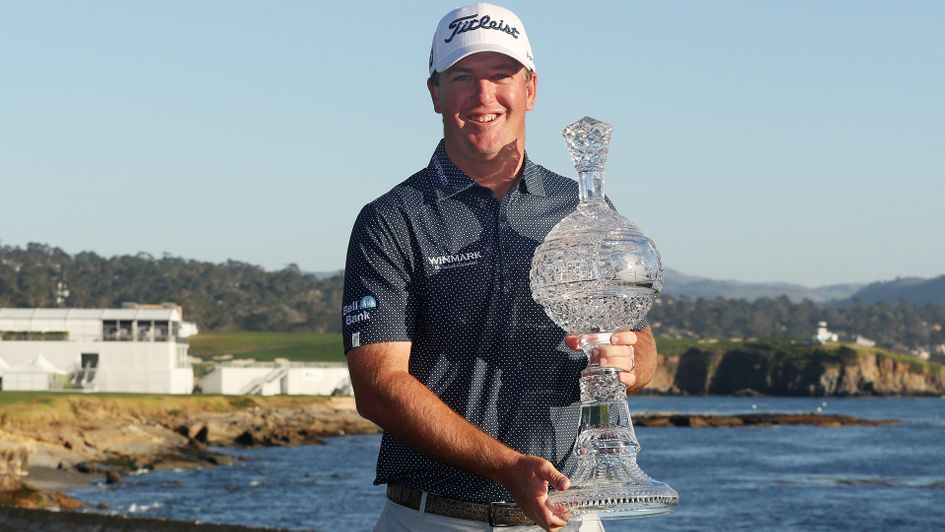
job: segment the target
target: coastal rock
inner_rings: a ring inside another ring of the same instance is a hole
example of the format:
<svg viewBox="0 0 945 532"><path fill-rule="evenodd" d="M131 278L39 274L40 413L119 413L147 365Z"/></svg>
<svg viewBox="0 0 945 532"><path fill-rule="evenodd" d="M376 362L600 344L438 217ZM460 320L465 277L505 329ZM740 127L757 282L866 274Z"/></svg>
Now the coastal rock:
<svg viewBox="0 0 945 532"><path fill-rule="evenodd" d="M660 355L656 374L648 387L642 393L701 395L849 396L945 395L945 369L941 365L925 363L904 357L896 358L879 353L862 353L848 347L841 347L829 350L810 346L746 345L732 349L692 348L679 355Z"/></svg>
<svg viewBox="0 0 945 532"><path fill-rule="evenodd" d="M40 404L33 399L26 410L14 401L0 405L0 484L10 488L0 502L32 508L65 508L72 503L61 494L38 492L23 487L20 477L28 473L28 464L33 463L47 471L79 472L90 475L105 475L112 482L118 482L125 473L145 469L190 468L233 463L234 459L226 455L209 451L206 446L261 445L302 445L322 443L321 436L354 433L375 433L381 431L376 425L359 416L352 397L313 398L210 397L122 397L49 393ZM43 483L47 490L51 484L47 478ZM25 489L20 496L10 494Z"/></svg>
<svg viewBox="0 0 945 532"><path fill-rule="evenodd" d="M29 456L35 448L35 442L21 436L0 430L0 478L17 478L27 473L28 469Z"/></svg>
<svg viewBox="0 0 945 532"><path fill-rule="evenodd" d="M53 471L76 471L91 475L107 475L115 483L126 473L143 469L191 468L233 463L233 457L207 450L207 445L230 446L242 444L283 446L322 443L321 436L351 433L376 433L381 429L357 414L353 397L328 398L190 397L173 398L96 396L92 395L75 396L51 393L43 403L32 402L27 410L14 402L0 406L3 427L0 431L0 476L15 491L22 487L19 477L27 473L30 462ZM18 498L6 497L6 503L36 507L64 507L56 497L38 499L31 495Z"/></svg>
<svg viewBox="0 0 945 532"><path fill-rule="evenodd" d="M193 418L193 425L201 425L204 429L204 444L221 446L232 445L253 423L253 416L246 412L224 413L198 413Z"/></svg>
<svg viewBox="0 0 945 532"><path fill-rule="evenodd" d="M843 415L810 413L759 413L724 415L702 414L675 414L653 413L634 416L633 421L634 426L655 427L691 427L695 428L716 427L739 427L744 426L771 427L781 425L811 425L828 428L833 428L845 426L885 426L899 423L898 419L866 419Z"/></svg>
<svg viewBox="0 0 945 532"><path fill-rule="evenodd" d="M150 424L114 422L101 424L83 429L82 435L86 443L90 446L107 453L135 456L144 456L156 454L168 448L186 445L188 439L165 427Z"/></svg>
<svg viewBox="0 0 945 532"><path fill-rule="evenodd" d="M29 459L30 465L53 468L70 468L85 461L103 458L102 454L87 446L82 446L86 453L78 452L66 446L53 444L48 442L36 442L35 446Z"/></svg>
<svg viewBox="0 0 945 532"><path fill-rule="evenodd" d="M47 493L36 489L18 479L4 482L0 490L0 506L12 506L21 508L38 509L70 510L81 509L84 505L81 501L57 491Z"/></svg>
<svg viewBox="0 0 945 532"><path fill-rule="evenodd" d="M208 443L208 436L209 430L206 424L198 422L198 423L185 424L178 427L177 432L190 440L205 444Z"/></svg>

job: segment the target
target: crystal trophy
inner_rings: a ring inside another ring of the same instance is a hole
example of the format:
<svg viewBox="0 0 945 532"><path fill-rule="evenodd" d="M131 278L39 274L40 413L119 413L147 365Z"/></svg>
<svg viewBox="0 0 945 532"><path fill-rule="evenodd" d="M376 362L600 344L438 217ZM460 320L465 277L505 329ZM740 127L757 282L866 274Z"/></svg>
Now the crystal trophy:
<svg viewBox="0 0 945 532"><path fill-rule="evenodd" d="M568 490L552 492L549 497L554 505L568 510L573 518L595 513L601 519L627 519L671 513L678 503L678 494L665 483L653 480L638 467L636 457L640 448L631 422L625 386L618 379L619 369L599 366L590 356L592 349L608 343L612 333L621 327L640 325L662 287L662 269L660 257L652 241L643 235L637 226L611 208L604 196L604 171L612 125L586 117L561 130L578 173L580 202L574 211L554 226L534 253L530 274L530 285L533 297L558 326L580 337L580 347L588 356L589 364L580 377L581 411L578 435L573 450L578 463Z"/></svg>

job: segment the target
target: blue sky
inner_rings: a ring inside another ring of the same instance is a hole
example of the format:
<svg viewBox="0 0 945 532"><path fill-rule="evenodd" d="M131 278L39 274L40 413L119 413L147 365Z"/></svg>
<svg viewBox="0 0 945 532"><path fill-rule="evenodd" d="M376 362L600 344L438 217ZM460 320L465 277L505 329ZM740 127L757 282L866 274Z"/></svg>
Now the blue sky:
<svg viewBox="0 0 945 532"><path fill-rule="evenodd" d="M0 2L0 242L10 246L42 241L73 253L87 249L105 255L145 252L220 262L230 258L278 269L292 262L311 272L341 269L351 225L360 207L425 165L442 131L425 88L427 57L435 23L457 3L168 1ZM539 79L537 108L529 114L527 148L532 159L560 173L573 176L559 128L587 114L615 126L608 165L607 191L618 208L656 241L667 267L695 275L747 281L783 281L814 285L945 274L944 205L945 162L945 1L651 1L647 2L504 2L524 20L536 57Z"/></svg>

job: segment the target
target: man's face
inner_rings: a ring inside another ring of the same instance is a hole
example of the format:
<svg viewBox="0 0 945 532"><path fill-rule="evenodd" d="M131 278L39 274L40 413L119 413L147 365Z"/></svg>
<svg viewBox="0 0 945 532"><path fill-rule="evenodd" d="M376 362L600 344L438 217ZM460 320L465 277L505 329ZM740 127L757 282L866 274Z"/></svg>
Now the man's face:
<svg viewBox="0 0 945 532"><path fill-rule="evenodd" d="M503 149L517 148L512 152L519 152L524 149L525 135L525 114L534 107L537 79L534 74L529 79L523 66L515 60L503 54L491 52L480 52L464 58L439 76L439 84L428 83L435 111L443 115L445 141L448 153L455 163L490 161L500 154Z"/></svg>

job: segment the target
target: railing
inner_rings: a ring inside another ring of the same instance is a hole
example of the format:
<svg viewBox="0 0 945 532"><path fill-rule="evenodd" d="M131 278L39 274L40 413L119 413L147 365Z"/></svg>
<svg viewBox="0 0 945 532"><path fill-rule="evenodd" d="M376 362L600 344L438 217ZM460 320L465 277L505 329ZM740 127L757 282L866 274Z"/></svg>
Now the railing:
<svg viewBox="0 0 945 532"><path fill-rule="evenodd" d="M53 331L49 332L29 331L4 331L2 334L2 341L68 341L69 335L67 331Z"/></svg>
<svg viewBox="0 0 945 532"><path fill-rule="evenodd" d="M283 366L274 369L264 376L254 379L245 385L239 392L240 395L249 395L261 393L262 389L264 385L280 379L287 375L288 368Z"/></svg>
<svg viewBox="0 0 945 532"><path fill-rule="evenodd" d="M130 332L124 333L107 333L103 335L101 340L107 342L132 342L132 341L145 343L156 342L174 342L180 344L189 345L187 338L175 338L169 335L156 335L152 338L147 336L141 337L143 336L139 334L137 339Z"/></svg>
<svg viewBox="0 0 945 532"><path fill-rule="evenodd" d="M71 374L69 376L66 386L69 389L90 389L94 386L94 382L97 371L96 367L87 366L77 370Z"/></svg>

